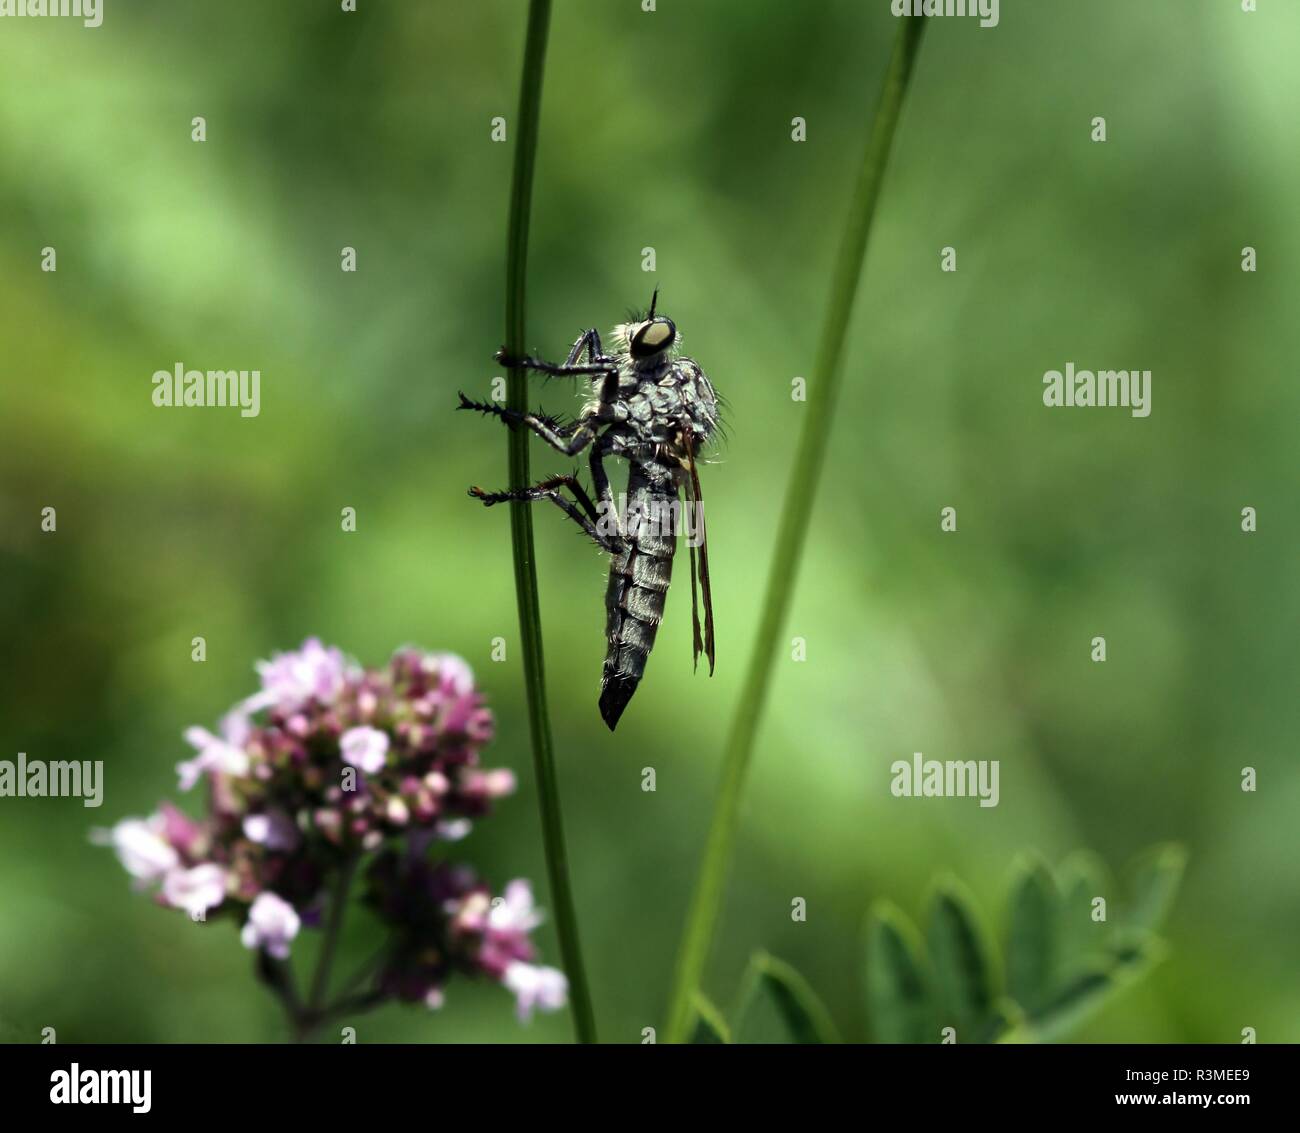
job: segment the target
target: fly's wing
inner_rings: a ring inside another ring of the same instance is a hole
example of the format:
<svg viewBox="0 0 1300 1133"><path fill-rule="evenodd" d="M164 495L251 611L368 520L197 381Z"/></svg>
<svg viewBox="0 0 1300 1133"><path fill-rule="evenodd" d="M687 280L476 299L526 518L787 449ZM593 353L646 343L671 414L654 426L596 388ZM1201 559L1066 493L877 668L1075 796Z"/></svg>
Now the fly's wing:
<svg viewBox="0 0 1300 1133"><path fill-rule="evenodd" d="M697 668L701 651L708 657L711 676L714 671L715 661L714 622L711 595L707 540L701 489L695 458L694 436L688 424L684 424L681 432L682 444L686 452L688 475L686 483L688 503L695 515L695 531L698 535L699 547L690 545L692 600L694 662ZM704 626L702 636L697 601L697 577L699 594L703 596Z"/></svg>

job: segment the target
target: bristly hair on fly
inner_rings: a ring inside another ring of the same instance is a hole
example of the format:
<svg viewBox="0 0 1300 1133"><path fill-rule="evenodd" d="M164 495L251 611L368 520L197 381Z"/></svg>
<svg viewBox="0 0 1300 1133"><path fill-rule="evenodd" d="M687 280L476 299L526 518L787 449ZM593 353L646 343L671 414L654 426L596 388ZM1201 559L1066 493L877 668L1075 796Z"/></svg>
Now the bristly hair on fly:
<svg viewBox="0 0 1300 1133"><path fill-rule="evenodd" d="M714 427L715 431L710 443L714 455L706 457L700 456L700 463L710 465L719 464L718 453L729 440L728 418L730 406L729 400L714 388L717 416ZM634 326L653 318L657 310L657 301L660 288L656 285L651 303L647 308L633 307L625 308L625 321L613 328L611 338L621 349L626 350L628 345L625 328ZM674 343L669 352L672 357L682 356L684 337L681 330L677 327Z"/></svg>
<svg viewBox="0 0 1300 1133"><path fill-rule="evenodd" d="M611 340L624 353L629 347L628 336L629 329L652 319L657 312L657 302L660 288L656 286L649 306L645 308L637 307L626 307L624 321L611 329ZM714 389L714 394L718 415L714 425L715 433L710 442L714 454L708 457L700 456L700 464L718 464L717 453L729 439L727 416L730 406L728 400ZM679 357L684 353L683 348L684 337L680 329L676 327L675 340L668 352L671 357Z"/></svg>

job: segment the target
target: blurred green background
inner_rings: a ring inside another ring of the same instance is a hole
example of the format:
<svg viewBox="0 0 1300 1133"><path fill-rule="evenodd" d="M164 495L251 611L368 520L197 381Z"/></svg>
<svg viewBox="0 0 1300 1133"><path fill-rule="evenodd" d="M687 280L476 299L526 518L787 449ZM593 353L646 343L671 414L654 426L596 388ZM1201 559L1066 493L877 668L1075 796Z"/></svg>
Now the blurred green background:
<svg viewBox="0 0 1300 1133"><path fill-rule="evenodd" d="M847 347L844 392L786 637L807 639L807 661L778 660L707 990L727 1004L751 949L762 945L803 971L851 1038L863 1035L861 917L878 896L918 912L935 872L951 868L996 912L1015 853L1092 848L1114 867L1154 841L1182 840L1192 856L1161 969L1077 1034L1084 1041L1259 1041L1300 1040L1300 850L1296 625L1297 214L1300 5L1243 14L1236 0L1004 0L996 30L953 18L932 21L906 107ZM526 732L507 516L467 500L467 484L505 485L505 435L491 421L452 412L457 388L486 395L503 329L505 222L513 145L490 141L491 118L515 119L525 2L361 4L347 16L335 0L107 3L101 29L63 20L5 20L0 28L0 514L1 758L105 760L106 802L0 799L0 1039L34 1042L48 1025L65 1041L278 1041L287 1033L228 922L201 927L132 893L125 872L86 833L173 797L182 735L254 689L253 661L315 633L371 665L408 640L466 656L500 717L490 762L515 768L522 788L459 849L494 882L545 875ZM717 595L718 674L693 676L684 570L643 685L614 737L597 714L605 562L550 508L535 515L550 694L577 896L603 1040L635 1042L661 1019L673 958L761 596L778 504L805 406L790 399L791 377L809 375L840 224L896 26L885 0L790 2L558 0L552 28L532 225L529 340L554 357L588 324L605 331L661 284L661 304L729 403L730 438L704 473ZM392 1006L359 1023L361 1041L563 1041L564 1014L517 1028L507 992L458 983L440 1014ZM917 751L931 758L1001 760L1001 806L891 797L889 763ZM262 370L262 414L154 408L150 376L176 364ZM1153 414L1044 409L1041 375L1065 366L1153 370ZM561 381L538 387L547 410L574 411L579 401ZM359 916L346 945L355 959L369 949ZM537 443L538 474L568 466ZM939 509L958 508L958 533L940 534ZM40 533L43 506L58 507L58 533ZM1107 636L1109 661L1089 661L1092 636ZM1239 270L1244 245L1260 250L1256 275ZM1259 509L1259 533L1239 531L1245 505ZM57 248L58 274L39 271L42 247ZM343 246L358 249L358 273L339 271ZM943 246L958 249L958 273L939 271ZM1108 120L1106 144L1088 140L1095 114ZM1258 793L1239 790L1245 765L1258 768ZM208 639L207 663L190 661L192 636ZM342 507L358 509L357 533L340 531ZM190 141L193 116L207 117L208 141Z"/></svg>

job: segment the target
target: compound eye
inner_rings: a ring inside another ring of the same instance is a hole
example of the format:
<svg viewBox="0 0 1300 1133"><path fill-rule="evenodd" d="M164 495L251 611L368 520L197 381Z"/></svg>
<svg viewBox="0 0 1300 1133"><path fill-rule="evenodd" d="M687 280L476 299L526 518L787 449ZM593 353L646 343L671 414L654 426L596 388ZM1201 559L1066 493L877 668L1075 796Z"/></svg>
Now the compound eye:
<svg viewBox="0 0 1300 1133"><path fill-rule="evenodd" d="M645 325L635 335L632 342L632 352L638 356L646 357L664 350L671 346L675 338L675 327L669 319L658 318Z"/></svg>

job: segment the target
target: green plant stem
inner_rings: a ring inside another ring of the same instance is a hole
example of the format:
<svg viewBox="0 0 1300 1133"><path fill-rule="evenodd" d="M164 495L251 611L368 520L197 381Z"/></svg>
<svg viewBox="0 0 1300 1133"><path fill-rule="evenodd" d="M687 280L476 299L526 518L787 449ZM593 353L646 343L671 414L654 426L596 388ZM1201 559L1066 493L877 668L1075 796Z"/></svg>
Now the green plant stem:
<svg viewBox="0 0 1300 1133"><path fill-rule="evenodd" d="M308 1041L321 1025L336 1017L368 1011L386 999L386 994L376 988L357 992L356 987L374 974L379 961L386 953L382 950L347 982L338 1000L331 1004L325 1003L352 884L361 857L357 854L343 861L331 895L326 927L307 1003L303 1002L298 993L292 968L287 961L274 958L264 950L258 952L256 970L259 980L267 985L279 999L292 1028L294 1041L300 1043Z"/></svg>
<svg viewBox="0 0 1300 1133"><path fill-rule="evenodd" d="M594 1015L580 949L578 926L570 881L552 739L545 693L544 663L531 514L527 502L513 501L510 508L512 541L528 712L550 893L562 961L569 984L569 999L577 1040L583 1043L596 1042ZM539 125L541 96L551 0L531 0L518 114L515 125L516 144L509 219L506 305L506 350L515 358L526 352L525 290L531 197ZM509 482L519 489L530 484L527 430L515 426L509 433ZM509 370L507 389L508 406L519 414L528 411L527 373L520 367Z"/></svg>
<svg viewBox="0 0 1300 1133"><path fill-rule="evenodd" d="M302 1007L292 969L288 962L272 957L264 950L259 950L256 957L255 971L259 980L268 986L278 999L289 1021L297 1030L302 1012Z"/></svg>
<svg viewBox="0 0 1300 1133"><path fill-rule="evenodd" d="M321 953L316 962L316 972L312 977L312 989L299 1025L310 1031L325 1010L325 995L329 993L329 973L334 967L334 955L338 950L338 939L343 929L343 918L347 912L347 900L352 888L352 877L356 872L357 859L353 856L339 865L338 877L329 901L329 918L325 924L325 939L321 943Z"/></svg>
<svg viewBox="0 0 1300 1133"><path fill-rule="evenodd" d="M923 16L902 18L853 197L831 283L830 301L815 361L803 428L783 504L760 624L725 752L720 783L704 855L681 942L669 1006L666 1033L669 1042L685 1041L690 1029L693 997L703 976L718 915L735 838L738 807L777 650L777 641L786 619L823 463L840 377L840 361L872 223L892 143L925 24Z"/></svg>

